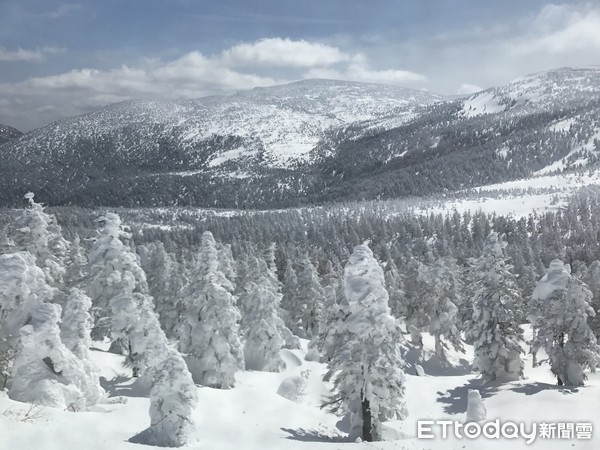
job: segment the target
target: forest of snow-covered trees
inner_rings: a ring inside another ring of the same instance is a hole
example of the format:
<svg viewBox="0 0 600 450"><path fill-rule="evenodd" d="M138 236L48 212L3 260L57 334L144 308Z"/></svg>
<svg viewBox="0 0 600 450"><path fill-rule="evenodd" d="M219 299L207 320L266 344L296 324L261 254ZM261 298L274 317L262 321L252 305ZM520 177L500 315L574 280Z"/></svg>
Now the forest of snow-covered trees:
<svg viewBox="0 0 600 450"><path fill-rule="evenodd" d="M356 208L335 207L222 215L169 209L88 211L77 208L46 209L28 193L25 208L0 213L0 382L11 399L78 412L113 401L105 391L89 351L95 341L110 342L110 351L124 356L139 384L150 390L150 426L129 439L133 442L162 446L182 446L194 435L193 411L198 402L196 385L219 389L234 389L239 371L279 372L286 366L280 350L300 348L302 338L309 341L307 359L327 364L331 393L323 399L323 407L350 418L350 437L370 441L382 439L382 422L406 416L404 373L425 360L444 368L449 350L460 352L466 343L474 347L473 369L481 375L482 383L500 383L523 378L524 347L534 355L542 348L549 358L545 362L559 385L581 386L600 362L600 318L600 192L591 188L577 193L564 209L520 219L476 213L419 216L398 213L375 202ZM435 354L420 353L425 332L435 338ZM522 325L531 324L534 338L525 341Z"/></svg>

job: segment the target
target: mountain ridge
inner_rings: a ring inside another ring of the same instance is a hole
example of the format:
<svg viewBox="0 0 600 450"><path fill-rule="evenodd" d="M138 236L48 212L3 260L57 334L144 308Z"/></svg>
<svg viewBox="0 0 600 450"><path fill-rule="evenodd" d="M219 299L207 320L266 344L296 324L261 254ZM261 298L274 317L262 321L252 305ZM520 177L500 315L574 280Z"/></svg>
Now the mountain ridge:
<svg viewBox="0 0 600 450"><path fill-rule="evenodd" d="M0 145L15 139L19 138L23 133L15 128L11 127L7 125L0 124Z"/></svg>
<svg viewBox="0 0 600 450"><path fill-rule="evenodd" d="M1 146L6 163L0 171L0 188L8 194L4 204L18 204L24 188L34 190L49 204L93 204L148 206L180 204L215 207L283 207L331 201L422 195L510 180L529 175L596 165L600 126L600 69L559 69L523 77L507 84L455 99L428 92L374 84L317 79L245 91L230 95L178 101L136 100L112 104L94 112L65 119L25 134L22 138Z"/></svg>

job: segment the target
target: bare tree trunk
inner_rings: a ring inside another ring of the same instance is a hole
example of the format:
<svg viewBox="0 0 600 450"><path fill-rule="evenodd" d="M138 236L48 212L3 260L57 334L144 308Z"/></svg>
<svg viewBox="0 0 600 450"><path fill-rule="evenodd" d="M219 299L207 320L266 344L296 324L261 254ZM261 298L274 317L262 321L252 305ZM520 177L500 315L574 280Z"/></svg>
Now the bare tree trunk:
<svg viewBox="0 0 600 450"><path fill-rule="evenodd" d="M362 403L362 416L363 424L362 437L363 441L371 442L373 441L372 428L372 419L370 405L369 400L363 398Z"/></svg>

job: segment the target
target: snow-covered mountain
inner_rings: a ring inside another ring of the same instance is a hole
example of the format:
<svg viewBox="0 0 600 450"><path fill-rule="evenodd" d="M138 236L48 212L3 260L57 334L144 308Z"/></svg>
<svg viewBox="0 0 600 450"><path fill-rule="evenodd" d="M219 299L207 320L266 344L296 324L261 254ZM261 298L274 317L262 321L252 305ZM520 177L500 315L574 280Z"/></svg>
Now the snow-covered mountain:
<svg viewBox="0 0 600 450"><path fill-rule="evenodd" d="M6 125L0 124L0 145L1 145L9 141L17 138L21 136L23 134L18 130L16 129Z"/></svg>
<svg viewBox="0 0 600 450"><path fill-rule="evenodd" d="M7 193L5 204L19 204L24 190L36 190L40 199L52 204L159 205L179 204L216 207L276 207L368 198L391 198L456 190L597 164L600 129L600 69L562 69L528 76L501 87L490 89L466 98L452 99L421 91L370 84L324 80L310 80L223 96L184 101L133 101L111 105L90 114L61 120L1 146L5 163L0 170L0 189Z"/></svg>
<svg viewBox="0 0 600 450"><path fill-rule="evenodd" d="M460 114L466 117L472 117L486 114L505 113L520 115L551 111L559 107L577 107L587 103L600 95L599 70L590 68L562 68L551 71L533 74L518 79L501 87L488 89L473 95L464 101Z"/></svg>

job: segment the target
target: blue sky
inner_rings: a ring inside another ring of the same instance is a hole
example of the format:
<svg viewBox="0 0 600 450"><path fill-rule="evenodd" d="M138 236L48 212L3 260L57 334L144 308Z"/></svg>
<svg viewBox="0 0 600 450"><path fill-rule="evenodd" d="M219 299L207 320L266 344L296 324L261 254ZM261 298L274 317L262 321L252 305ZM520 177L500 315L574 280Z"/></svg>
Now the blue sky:
<svg viewBox="0 0 600 450"><path fill-rule="evenodd" d="M551 3L534 0L505 0L497 2L476 0L403 1L399 0L265 0L261 1L147 0L61 1L53 0L0 1L0 122L28 130L65 116L87 112L108 103L133 98L191 98L314 77L347 79L398 85L448 94L465 93L507 82L519 76L556 67L600 64L600 6L594 3L578 2Z"/></svg>

